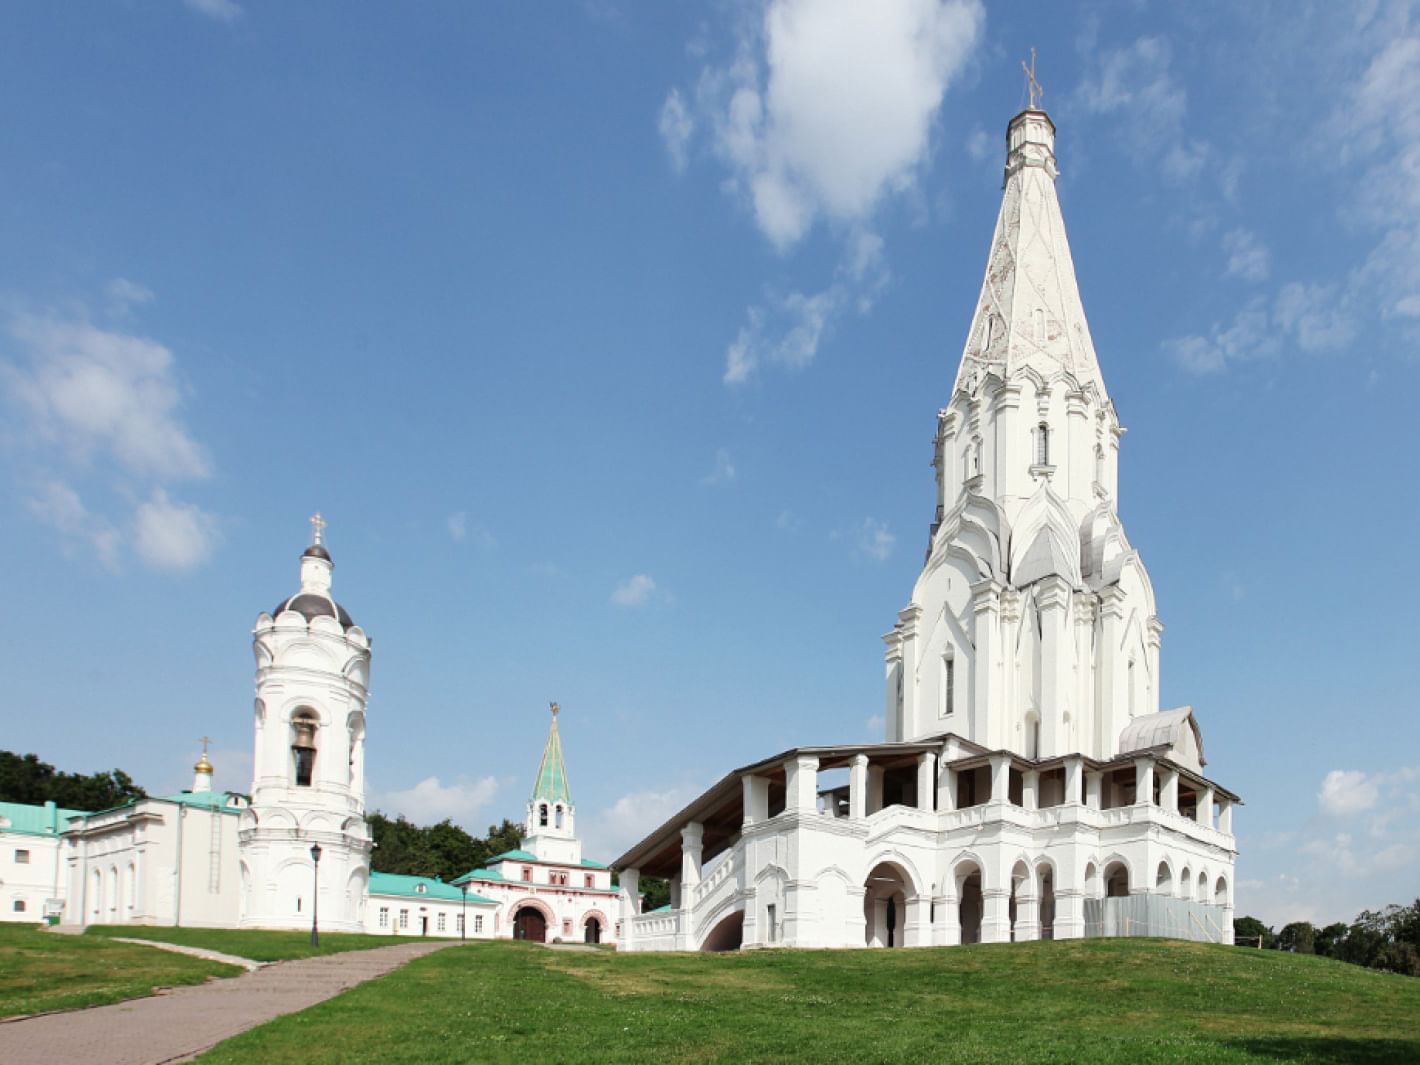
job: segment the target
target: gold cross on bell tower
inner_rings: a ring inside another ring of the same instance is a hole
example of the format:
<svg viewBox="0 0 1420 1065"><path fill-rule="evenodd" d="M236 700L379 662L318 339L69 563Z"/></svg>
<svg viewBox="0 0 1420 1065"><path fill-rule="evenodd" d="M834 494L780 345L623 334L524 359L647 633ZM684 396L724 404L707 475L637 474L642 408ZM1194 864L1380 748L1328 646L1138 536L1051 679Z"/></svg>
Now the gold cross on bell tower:
<svg viewBox="0 0 1420 1065"><path fill-rule="evenodd" d="M554 701L549 704L551 713L554 719L557 717L560 712L560 707L559 703Z"/></svg>
<svg viewBox="0 0 1420 1065"><path fill-rule="evenodd" d="M210 737L204 736L199 739L202 744L202 753L204 757L208 754L208 747L211 741Z"/></svg>
<svg viewBox="0 0 1420 1065"><path fill-rule="evenodd" d="M318 545L322 544L323 530L327 527L327 523L322 517L318 510L309 520L312 527L313 544Z"/></svg>
<svg viewBox="0 0 1420 1065"><path fill-rule="evenodd" d="M1036 50L1031 48L1031 57L1029 67L1023 60L1021 65L1026 76L1027 85L1026 85L1029 97L1029 110L1037 110L1039 101L1043 101L1044 92L1035 75L1036 59Z"/></svg>

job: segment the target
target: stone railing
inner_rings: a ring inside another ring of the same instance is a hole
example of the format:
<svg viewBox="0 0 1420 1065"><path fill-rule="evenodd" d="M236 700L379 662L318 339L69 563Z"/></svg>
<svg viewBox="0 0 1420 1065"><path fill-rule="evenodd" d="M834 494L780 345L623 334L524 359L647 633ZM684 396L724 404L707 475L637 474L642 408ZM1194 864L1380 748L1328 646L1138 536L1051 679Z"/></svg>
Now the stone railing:
<svg viewBox="0 0 1420 1065"><path fill-rule="evenodd" d="M722 884L734 877L738 865L735 853L729 853L707 877L694 886L691 892L691 908L698 911L711 895L715 894Z"/></svg>
<svg viewBox="0 0 1420 1065"><path fill-rule="evenodd" d="M677 935L680 925L681 911L659 911L633 916L630 922L630 936L626 938L627 946L631 951L646 950L675 950L677 946Z"/></svg>

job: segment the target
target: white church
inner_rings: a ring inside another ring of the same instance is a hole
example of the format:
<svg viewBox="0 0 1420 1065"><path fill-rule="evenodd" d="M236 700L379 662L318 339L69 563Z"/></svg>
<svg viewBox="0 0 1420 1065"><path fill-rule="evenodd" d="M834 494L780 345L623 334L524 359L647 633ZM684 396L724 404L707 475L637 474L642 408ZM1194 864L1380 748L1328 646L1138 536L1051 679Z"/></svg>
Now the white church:
<svg viewBox="0 0 1420 1065"><path fill-rule="evenodd" d="M583 858L557 723L557 706L527 813L523 846L452 882L371 871L372 842L366 819L365 743L371 643L331 593L334 561L322 541L323 521L316 515L312 543L300 557L300 590L257 618L253 635L256 682L253 782L250 797L212 790L213 767L204 749L191 790L94 813L0 802L0 919L29 922L50 918L69 924L129 924L319 930L379 934L615 941L619 907L608 867Z"/></svg>
<svg viewBox="0 0 1420 1065"><path fill-rule="evenodd" d="M718 950L779 945L806 947L918 946L1108 935L1165 935L1231 943L1236 846L1231 816L1238 797L1207 776L1201 731L1192 707L1159 709L1160 623L1150 579L1118 516L1118 457L1123 430L1107 392L1082 306L1056 191L1055 126L1033 103L1008 123L1003 199L978 302L948 404L938 412L935 441L936 507L925 566L885 642L885 743L796 748L733 771L614 862L623 889L622 950ZM671 879L671 905L641 914L637 885L647 874Z"/></svg>

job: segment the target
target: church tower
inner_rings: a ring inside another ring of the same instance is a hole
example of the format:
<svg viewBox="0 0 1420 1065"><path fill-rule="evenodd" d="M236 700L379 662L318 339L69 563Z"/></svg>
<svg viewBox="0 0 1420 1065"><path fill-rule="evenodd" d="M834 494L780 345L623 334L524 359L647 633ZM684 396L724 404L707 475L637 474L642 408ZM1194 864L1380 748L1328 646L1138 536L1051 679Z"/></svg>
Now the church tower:
<svg viewBox="0 0 1420 1065"><path fill-rule="evenodd" d="M575 809L570 792L558 727L559 705L555 702L550 705L552 721L533 790L528 803L524 848L544 862L575 864L582 862L581 845L575 834Z"/></svg>
<svg viewBox="0 0 1420 1065"><path fill-rule="evenodd" d="M1054 123L1033 104L1008 123L1003 198L979 297L947 405L939 411L935 436L936 506L924 568L886 643L886 739L907 740L950 731L991 750L1006 749L1035 760L1075 752L1102 760L1118 753L1121 733L1132 718L1158 711L1160 633L1150 579L1119 521L1117 463L1122 429L1105 385L1082 304L1057 193Z"/></svg>
<svg viewBox="0 0 1420 1065"><path fill-rule="evenodd" d="M300 558L300 589L255 620L253 647L256 663L255 740L251 806L241 815L240 832L243 926L308 928L317 890L320 927L336 931L361 931L371 844L365 818L364 744L371 642L331 594L333 559L321 539L325 522L314 516L312 541Z"/></svg>

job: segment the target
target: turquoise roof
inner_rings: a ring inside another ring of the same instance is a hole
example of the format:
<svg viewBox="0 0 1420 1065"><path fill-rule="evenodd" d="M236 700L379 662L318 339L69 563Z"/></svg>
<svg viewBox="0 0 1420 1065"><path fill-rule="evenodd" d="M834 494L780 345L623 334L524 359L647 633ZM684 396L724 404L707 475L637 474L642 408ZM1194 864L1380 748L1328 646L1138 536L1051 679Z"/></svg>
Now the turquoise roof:
<svg viewBox="0 0 1420 1065"><path fill-rule="evenodd" d="M369 875L368 890L370 894L400 896L462 902L465 898L464 893L454 885L432 878L371 871ZM492 900L471 893L466 896L469 902L496 905Z"/></svg>
<svg viewBox="0 0 1420 1065"><path fill-rule="evenodd" d="M608 868L606 865L587 859L582 859L580 864L584 867L604 870Z"/></svg>
<svg viewBox="0 0 1420 1065"><path fill-rule="evenodd" d="M457 884L470 880L480 880L497 881L502 882L506 880L499 871L491 869L477 869L456 878L452 883Z"/></svg>
<svg viewBox="0 0 1420 1065"><path fill-rule="evenodd" d="M42 836L54 836L66 831L68 818L88 815L86 811L59 808L51 804L36 805L5 802L0 802L0 832Z"/></svg>
<svg viewBox="0 0 1420 1065"><path fill-rule="evenodd" d="M502 853L494 857L491 861L541 861L534 854L522 849L514 849Z"/></svg>
<svg viewBox="0 0 1420 1065"><path fill-rule="evenodd" d="M235 793L219 791L197 793L188 792L158 797L165 801L181 805L214 808L229 812L238 813L248 805L244 795L239 797L242 801L238 804L231 804Z"/></svg>
<svg viewBox="0 0 1420 1065"><path fill-rule="evenodd" d="M530 801L544 801L572 806L572 802L560 740L557 722L556 709L554 704L553 719Z"/></svg>

